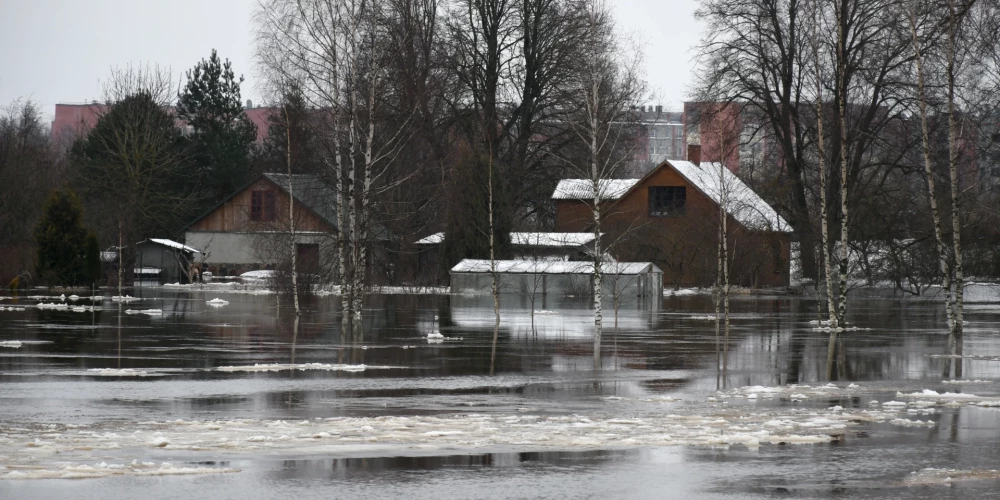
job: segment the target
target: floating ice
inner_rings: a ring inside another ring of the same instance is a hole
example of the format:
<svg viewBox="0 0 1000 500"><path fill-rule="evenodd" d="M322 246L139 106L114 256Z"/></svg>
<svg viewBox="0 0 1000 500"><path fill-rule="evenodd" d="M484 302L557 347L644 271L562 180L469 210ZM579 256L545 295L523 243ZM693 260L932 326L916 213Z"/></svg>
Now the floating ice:
<svg viewBox="0 0 1000 500"><path fill-rule="evenodd" d="M118 302L127 303L142 300L139 298L137 298L127 295L123 296L112 296L111 299L114 302Z"/></svg>
<svg viewBox="0 0 1000 500"><path fill-rule="evenodd" d="M159 464L151 462L140 462L133 460L131 464L110 464L103 462L93 465L82 464L78 465L69 465L57 468L41 468L35 467L9 470L4 474L4 469L0 469L0 479L17 480L44 479L74 479L101 478L113 476L156 476L179 475L192 475L241 472L234 468L192 467L176 466L166 462Z"/></svg>
<svg viewBox="0 0 1000 500"><path fill-rule="evenodd" d="M9 348L19 348L22 346L22 342L18 341L0 341L0 347Z"/></svg>
<svg viewBox="0 0 1000 500"><path fill-rule="evenodd" d="M149 375L148 372L129 368L120 369L108 368L96 368L92 369L88 369L87 373L102 376L138 376L143 377Z"/></svg>
<svg viewBox="0 0 1000 500"><path fill-rule="evenodd" d="M214 299L207 301L206 303L211 306L217 307L221 307L229 304L229 302L223 299L218 298L214 298Z"/></svg>
<svg viewBox="0 0 1000 500"><path fill-rule="evenodd" d="M162 315L163 311L160 309L133 310L130 309L125 311L126 314L142 314L154 316L157 315Z"/></svg>
<svg viewBox="0 0 1000 500"><path fill-rule="evenodd" d="M314 370L337 371L360 372L370 368L389 368L387 367L375 367L362 364L358 365L338 364L308 363L302 364L258 364L242 366L226 366L218 367L214 370L226 372L264 372L294 370Z"/></svg>

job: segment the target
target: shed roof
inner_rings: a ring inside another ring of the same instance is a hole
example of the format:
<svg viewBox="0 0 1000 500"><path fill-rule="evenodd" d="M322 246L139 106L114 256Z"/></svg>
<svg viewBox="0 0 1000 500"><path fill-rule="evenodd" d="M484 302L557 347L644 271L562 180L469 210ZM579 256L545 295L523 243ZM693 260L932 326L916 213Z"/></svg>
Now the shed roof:
<svg viewBox="0 0 1000 500"><path fill-rule="evenodd" d="M187 253L202 253L200 250L169 239L151 238L138 243L138 244L151 243L183 251ZM114 258L118 258L116 254Z"/></svg>
<svg viewBox="0 0 1000 500"><path fill-rule="evenodd" d="M592 200L594 196L593 183L590 179L561 179L558 184L552 196L553 200ZM639 179L600 179L598 187L601 200L616 200L620 198L639 182Z"/></svg>
<svg viewBox="0 0 1000 500"><path fill-rule="evenodd" d="M570 233L548 232L511 232L510 237L511 243L516 246L543 247L577 247L589 244L594 241L594 234L585 232ZM433 245L442 243L445 238L445 233L439 232L427 236L415 242L418 245Z"/></svg>
<svg viewBox="0 0 1000 500"><path fill-rule="evenodd" d="M517 260L500 260L496 261L497 272L507 274L592 274L594 270L594 263L583 261L537 260L515 259ZM613 274L630 275L654 272L655 273L662 272L656 265L649 262L606 262L601 265L604 274ZM451 273L489 273L491 269L490 260L464 259L451 269Z"/></svg>

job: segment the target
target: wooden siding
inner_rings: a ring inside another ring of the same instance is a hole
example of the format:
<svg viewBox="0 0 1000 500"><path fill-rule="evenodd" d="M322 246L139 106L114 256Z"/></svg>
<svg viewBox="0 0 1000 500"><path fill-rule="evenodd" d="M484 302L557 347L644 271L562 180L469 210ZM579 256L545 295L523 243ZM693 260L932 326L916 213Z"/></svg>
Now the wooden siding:
<svg viewBox="0 0 1000 500"><path fill-rule="evenodd" d="M189 231L238 232L273 230L279 230L287 228L287 218L289 203L289 199L287 194L266 178L261 178L203 217L190 226ZM255 190L275 190L276 208L276 220L272 222L250 221L251 193ZM296 202L296 230L301 231L307 231L331 233L335 229L314 213Z"/></svg>
<svg viewBox="0 0 1000 500"><path fill-rule="evenodd" d="M701 192L667 164L663 164L618 201L606 203L602 210L604 243L619 242L611 253L620 260L653 262L663 270L664 284L676 286L707 286L714 283L717 272L718 204ZM754 287L780 287L789 285L790 235L785 233L749 231L730 216L728 220L730 257L732 263L731 284ZM560 232L580 232L592 230L593 217L588 203L577 200L556 200L556 230ZM685 214L674 216L649 216L649 187L686 187Z"/></svg>

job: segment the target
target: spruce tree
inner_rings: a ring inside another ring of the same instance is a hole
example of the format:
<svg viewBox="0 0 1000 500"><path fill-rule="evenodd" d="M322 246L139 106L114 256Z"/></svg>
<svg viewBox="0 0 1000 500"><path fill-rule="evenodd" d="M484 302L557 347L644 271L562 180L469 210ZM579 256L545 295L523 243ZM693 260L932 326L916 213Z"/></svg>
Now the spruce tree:
<svg viewBox="0 0 1000 500"><path fill-rule="evenodd" d="M187 73L187 83L178 97L177 110L178 117L186 122L193 130L191 137L192 151L198 174L195 180L201 189L202 203L209 205L228 194L248 180L251 174L250 162L257 131L255 126L244 113L240 92L241 76L237 79L228 60L222 61L214 48L209 59L203 60Z"/></svg>
<svg viewBox="0 0 1000 500"><path fill-rule="evenodd" d="M38 256L37 269L38 275L50 285L66 285L73 286L86 283L87 273L85 258L85 251L87 232L82 223L83 208L79 198L72 190L66 188L54 191L46 203L43 216L35 230L35 235L38 245Z"/></svg>

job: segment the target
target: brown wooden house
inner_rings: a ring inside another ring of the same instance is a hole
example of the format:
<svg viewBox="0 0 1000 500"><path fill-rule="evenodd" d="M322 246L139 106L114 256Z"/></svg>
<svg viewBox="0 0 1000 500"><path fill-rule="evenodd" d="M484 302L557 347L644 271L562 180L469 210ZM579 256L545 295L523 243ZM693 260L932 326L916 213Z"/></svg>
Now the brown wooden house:
<svg viewBox="0 0 1000 500"><path fill-rule="evenodd" d="M603 235L602 244L617 260L653 262L662 269L665 284L676 286L710 286L717 277L720 216L720 204L726 211L731 284L752 287L781 287L789 285L791 227L780 215L734 174L720 163L702 163L694 156L691 161L665 161L640 179L602 179L598 185ZM564 232L592 231L594 194L593 183L590 179L563 179L552 196L556 210L556 230Z"/></svg>
<svg viewBox="0 0 1000 500"><path fill-rule="evenodd" d="M239 189L195 220L185 229L185 244L201 249L207 256L205 262L218 271L223 270L232 275L246 270L281 266L289 257L289 211L288 174L266 173ZM316 176L297 174L292 176L292 189L295 199L296 250L301 271L307 273L319 272L322 266L334 257L335 243L332 236L336 234L335 191Z"/></svg>

